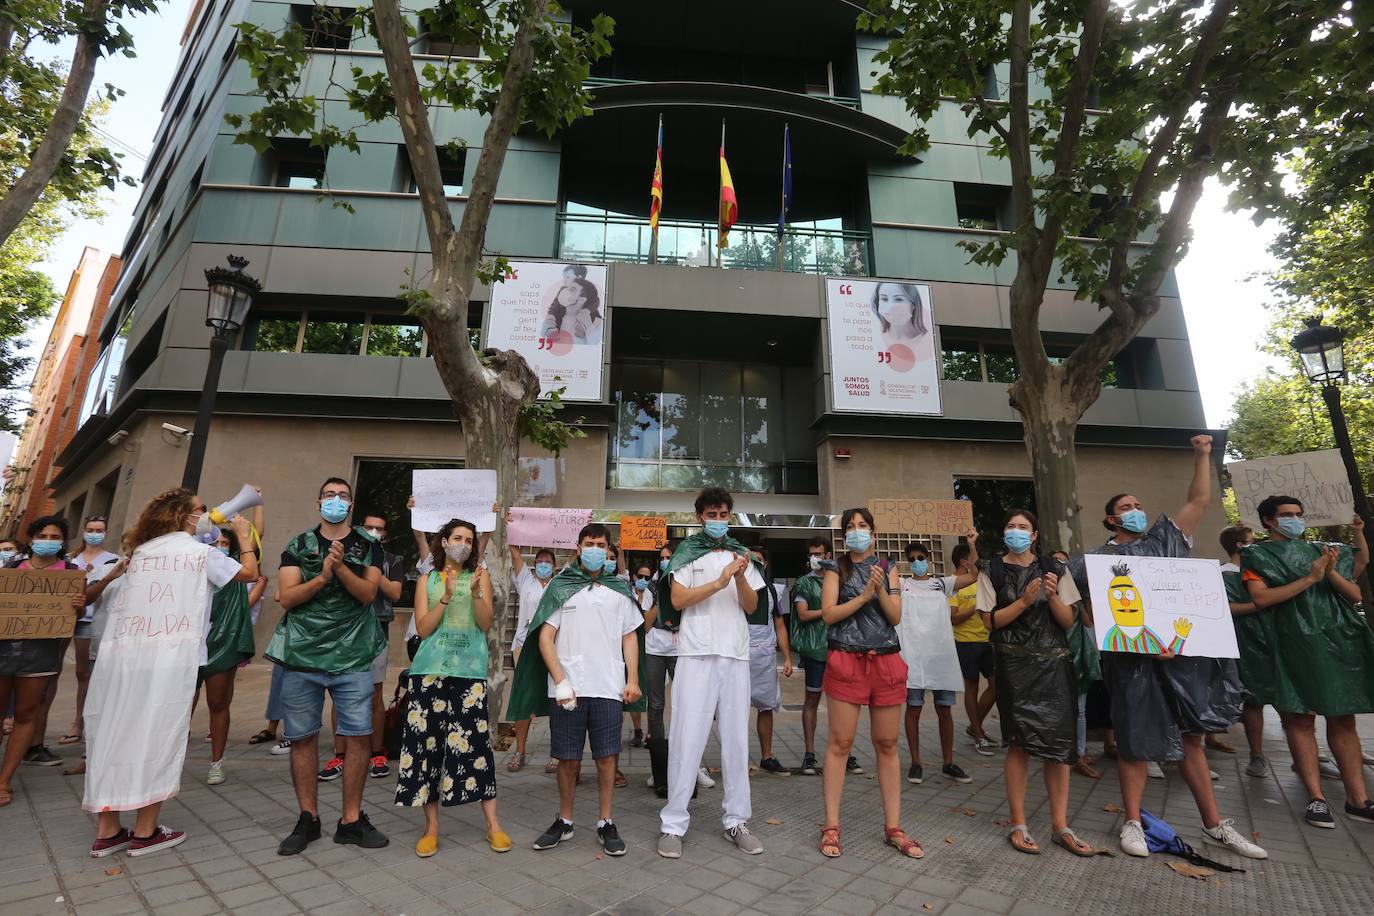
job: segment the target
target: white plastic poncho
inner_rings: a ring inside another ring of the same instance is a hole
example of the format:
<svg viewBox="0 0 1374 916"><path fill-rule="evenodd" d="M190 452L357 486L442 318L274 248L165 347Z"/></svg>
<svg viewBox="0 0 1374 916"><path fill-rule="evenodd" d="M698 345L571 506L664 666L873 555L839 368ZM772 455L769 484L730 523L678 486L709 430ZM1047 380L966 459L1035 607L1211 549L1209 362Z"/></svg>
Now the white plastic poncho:
<svg viewBox="0 0 1374 916"><path fill-rule="evenodd" d="M107 611L85 709L88 762L83 807L88 812L133 810L169 799L179 791L198 667L201 662L212 587L220 587L234 578L240 568L237 562L186 533L176 532L149 541L134 550L120 586Z"/></svg>
<svg viewBox="0 0 1374 916"><path fill-rule="evenodd" d="M964 687L953 636L949 600L953 590L954 577L919 579L904 578L901 582L902 618L897 628L902 657L908 668L907 687L913 689L961 691Z"/></svg>

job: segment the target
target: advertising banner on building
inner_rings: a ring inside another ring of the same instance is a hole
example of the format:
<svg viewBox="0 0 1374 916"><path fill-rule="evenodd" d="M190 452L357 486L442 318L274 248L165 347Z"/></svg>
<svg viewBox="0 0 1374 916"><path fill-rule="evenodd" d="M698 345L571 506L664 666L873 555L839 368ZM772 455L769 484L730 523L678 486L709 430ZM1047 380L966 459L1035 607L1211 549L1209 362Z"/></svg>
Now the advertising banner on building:
<svg viewBox="0 0 1374 916"><path fill-rule="evenodd" d="M524 356L540 380L541 396L564 387L563 399L571 401L601 401L603 356L607 311L607 266L567 262L539 262L511 261L508 279L493 286L485 337L487 347L514 350Z"/></svg>
<svg viewBox="0 0 1374 916"><path fill-rule="evenodd" d="M938 416L942 412L939 387L940 362L928 285L899 281L826 278L826 291L833 409L840 411Z"/></svg>
<svg viewBox="0 0 1374 916"><path fill-rule="evenodd" d="M1260 502L1272 495L1288 495L1301 500L1307 525L1317 527L1349 524L1355 514L1352 490L1339 450L1329 449L1283 456L1231 462L1227 464L1241 521L1256 531L1263 531L1256 509Z"/></svg>

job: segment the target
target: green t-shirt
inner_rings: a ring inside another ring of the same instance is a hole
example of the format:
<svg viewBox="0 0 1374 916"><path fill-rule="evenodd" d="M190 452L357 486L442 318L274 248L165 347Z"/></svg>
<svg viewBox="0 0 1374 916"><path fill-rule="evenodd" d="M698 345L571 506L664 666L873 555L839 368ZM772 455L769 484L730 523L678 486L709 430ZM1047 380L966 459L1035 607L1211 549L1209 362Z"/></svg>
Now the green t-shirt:
<svg viewBox="0 0 1374 916"><path fill-rule="evenodd" d="M486 635L477 625L473 608L472 588L473 574L464 570L456 579L453 597L445 610L443 619L433 632L423 640L409 668L411 675L427 675L485 680L488 672L488 651ZM430 572L425 581L430 609L435 608L443 598L445 586L442 571Z"/></svg>

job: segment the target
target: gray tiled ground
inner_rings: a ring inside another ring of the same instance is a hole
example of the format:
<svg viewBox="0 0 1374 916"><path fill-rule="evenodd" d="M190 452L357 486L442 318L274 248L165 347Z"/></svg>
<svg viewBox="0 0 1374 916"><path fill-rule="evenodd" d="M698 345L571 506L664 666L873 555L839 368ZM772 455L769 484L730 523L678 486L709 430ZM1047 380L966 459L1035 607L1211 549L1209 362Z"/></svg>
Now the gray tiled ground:
<svg viewBox="0 0 1374 916"><path fill-rule="evenodd" d="M701 791L682 861L670 862L654 855L659 803L645 786L647 752L628 748L621 762L632 784L617 794L617 820L631 851L622 859L600 857L591 831L583 829L567 847L536 854L528 846L556 812L556 787L541 767L548 732L537 724L532 737L535 764L516 776L500 771L500 815L517 848L499 857L483 844L480 812L474 807L445 810L441 851L433 860L418 860L411 851L422 816L389 805L393 780L369 780L365 804L376 825L393 838L389 848L368 852L333 845L327 836L298 858L277 857L274 846L295 819L287 762L245 742L259 728L268 671L257 664L240 673L226 784L212 790L203 783L209 745L191 742L182 794L164 808L163 821L189 832L189 841L169 853L140 860L88 858L92 821L79 810L80 778L61 776L60 769L21 768L14 805L0 811L0 912L7 916L69 912L117 916L124 913L371 914L523 913L714 914L1013 914L1019 916L1138 913L1373 912L1374 908L1374 832L1340 819L1332 832L1302 826L1303 798L1275 720L1266 739L1278 774L1264 781L1243 776L1244 758L1214 753L1222 812L1271 850L1269 861L1252 864L1212 849L1212 857L1248 868L1245 873L1194 881L1167 870L1164 857L1079 860L1048 843L1048 815L1037 771L1031 775L1030 822L1046 851L1034 858L1012 852L998 823L1007 817L999 759L977 757L962 736L962 707L957 708L957 758L976 780L964 787L937 776L918 786L903 785L904 822L929 852L922 862L903 860L881 843L878 787L872 775L848 779L844 807L844 858L827 862L814 850L822 807L819 778L754 776L754 830L767 846L764 856L741 856L719 836L719 789ZM1072 778L1072 823L1087 841L1113 848L1120 816L1103 808L1120 802L1114 768L1108 760L1102 781ZM1166 817L1195 846L1202 836L1191 797L1176 772L1148 786L1147 806ZM798 764L802 748L799 714L791 708L779 716L776 750L785 763ZM52 715L51 737L70 719L72 685L68 675ZM927 773L939 756L932 716L922 720ZM319 787L324 819L338 818L338 783ZM579 823L593 823L594 794L585 790L578 799ZM784 688L789 707L801 702L799 676ZM872 773L872 756L861 734L857 755ZM1336 810L1344 796L1339 782L1325 786ZM194 720L193 735L205 734L204 712ZM80 747L57 749L74 762Z"/></svg>

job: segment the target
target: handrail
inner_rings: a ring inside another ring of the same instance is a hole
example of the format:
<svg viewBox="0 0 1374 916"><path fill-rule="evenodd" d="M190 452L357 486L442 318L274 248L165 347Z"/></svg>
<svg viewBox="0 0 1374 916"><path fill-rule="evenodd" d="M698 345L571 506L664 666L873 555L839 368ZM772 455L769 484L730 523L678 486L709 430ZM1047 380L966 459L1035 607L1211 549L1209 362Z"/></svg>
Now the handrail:
<svg viewBox="0 0 1374 916"><path fill-rule="evenodd" d="M624 79L609 77L590 76L583 80L584 87L591 88L645 84L657 82L670 82L663 80ZM783 90L777 90L820 100L843 106L857 111L861 109L861 101L859 97L842 96L811 93L805 91ZM775 87L757 87L767 89L775 89ZM737 85L752 85L742 83Z"/></svg>

